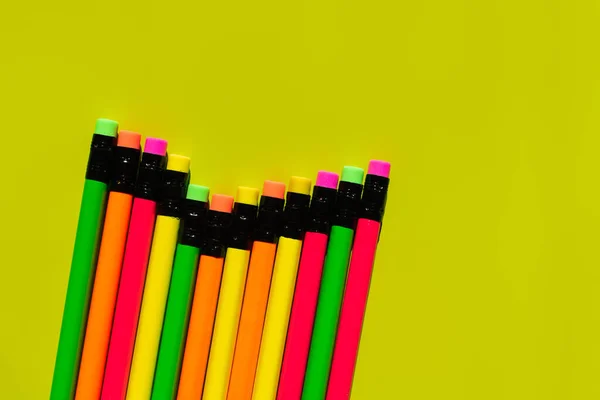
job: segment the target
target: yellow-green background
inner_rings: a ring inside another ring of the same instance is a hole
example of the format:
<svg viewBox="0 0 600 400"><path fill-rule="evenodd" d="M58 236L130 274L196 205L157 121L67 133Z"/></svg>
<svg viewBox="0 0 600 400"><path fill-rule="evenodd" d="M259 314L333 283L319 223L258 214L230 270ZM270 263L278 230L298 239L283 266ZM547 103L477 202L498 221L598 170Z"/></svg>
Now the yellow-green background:
<svg viewBox="0 0 600 400"><path fill-rule="evenodd" d="M121 127L170 140L170 152L191 155L195 182L232 195L237 185L260 186L264 179L287 180L292 174L315 178L318 168L339 171L345 163L365 167L371 157L392 161L392 182L356 375L353 399L470 400L597 399L600 395L600 219L599 158L600 105L599 6L596 1L459 0L151 1L4 1L0 6L1 225L0 292L0 399L47 399L50 385L89 142L96 117L120 120Z"/></svg>

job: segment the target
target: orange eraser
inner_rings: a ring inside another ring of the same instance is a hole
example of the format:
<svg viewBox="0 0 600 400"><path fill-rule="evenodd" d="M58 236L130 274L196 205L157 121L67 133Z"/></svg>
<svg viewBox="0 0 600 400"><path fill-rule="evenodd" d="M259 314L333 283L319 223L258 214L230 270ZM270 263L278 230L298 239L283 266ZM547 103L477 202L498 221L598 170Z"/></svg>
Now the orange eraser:
<svg viewBox="0 0 600 400"><path fill-rule="evenodd" d="M277 198L284 199L285 195L285 189L286 187L284 183L273 181L265 180L263 187L263 191L262 195L265 196Z"/></svg>
<svg viewBox="0 0 600 400"><path fill-rule="evenodd" d="M117 146L132 148L138 150L141 148L140 144L141 140L141 136L139 133L130 131L121 130L118 134L117 141Z"/></svg>
<svg viewBox="0 0 600 400"><path fill-rule="evenodd" d="M213 194L212 198L210 202L210 210L228 213L231 213L233 205L234 199L232 196L225 195L219 194Z"/></svg>

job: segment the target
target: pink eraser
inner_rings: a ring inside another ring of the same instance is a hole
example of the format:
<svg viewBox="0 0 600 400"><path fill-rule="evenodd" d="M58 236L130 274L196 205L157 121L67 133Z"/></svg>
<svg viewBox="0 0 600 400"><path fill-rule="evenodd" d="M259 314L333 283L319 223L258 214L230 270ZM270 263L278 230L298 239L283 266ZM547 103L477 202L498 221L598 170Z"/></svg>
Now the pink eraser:
<svg viewBox="0 0 600 400"><path fill-rule="evenodd" d="M389 162L378 160L371 160L369 164L368 170L368 174L375 175L387 178L389 178L391 165Z"/></svg>
<svg viewBox="0 0 600 400"><path fill-rule="evenodd" d="M339 175L335 173L326 171L319 171L317 177L315 186L326 187L326 188L337 189L338 182L339 178Z"/></svg>
<svg viewBox="0 0 600 400"><path fill-rule="evenodd" d="M149 137L145 139L144 152L161 156L165 156L167 148L167 141L163 139Z"/></svg>

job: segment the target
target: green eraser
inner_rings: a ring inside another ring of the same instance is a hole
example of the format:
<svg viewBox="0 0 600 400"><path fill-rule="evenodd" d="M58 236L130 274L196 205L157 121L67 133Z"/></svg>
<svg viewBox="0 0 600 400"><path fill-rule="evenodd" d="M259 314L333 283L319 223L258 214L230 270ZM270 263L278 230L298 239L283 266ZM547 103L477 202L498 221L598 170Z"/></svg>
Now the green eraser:
<svg viewBox="0 0 600 400"><path fill-rule="evenodd" d="M345 181L362 185L363 181L364 174L364 170L362 168L351 166L344 166L342 172L341 177L341 181Z"/></svg>
<svg viewBox="0 0 600 400"><path fill-rule="evenodd" d="M186 198L188 199L205 202L208 202L209 192L209 188L204 186L192 184L191 183L188 187L187 194Z"/></svg>
<svg viewBox="0 0 600 400"><path fill-rule="evenodd" d="M118 129L118 122L107 119L101 118L97 119L94 133L107 136L116 137Z"/></svg>

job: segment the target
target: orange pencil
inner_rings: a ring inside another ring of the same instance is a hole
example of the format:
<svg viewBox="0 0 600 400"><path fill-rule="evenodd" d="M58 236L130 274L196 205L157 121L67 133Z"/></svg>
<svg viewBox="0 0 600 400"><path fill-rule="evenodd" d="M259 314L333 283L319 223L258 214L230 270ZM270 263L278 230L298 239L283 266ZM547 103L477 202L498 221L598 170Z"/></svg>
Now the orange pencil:
<svg viewBox="0 0 600 400"><path fill-rule="evenodd" d="M212 198L207 216L206 242L202 247L195 288L179 384L177 400L196 400L201 399L212 336L215 315L223 269L225 250L225 242L227 231L231 222L231 214L234 197L216 194Z"/></svg>
<svg viewBox="0 0 600 400"><path fill-rule="evenodd" d="M140 134L134 132L120 131L118 135L117 144L115 151L116 160L109 185L109 194L94 284L84 342L75 398L79 400L90 400L99 399L104 375L106 357L112 324L113 316L125 245L127 235L140 155Z"/></svg>
<svg viewBox="0 0 600 400"><path fill-rule="evenodd" d="M265 181L258 214L257 229L252 250L240 319L234 356L231 372L227 400L250 400L252 396L253 386L259 353L266 310L277 245L279 218L283 210L284 204L285 185L279 182Z"/></svg>

